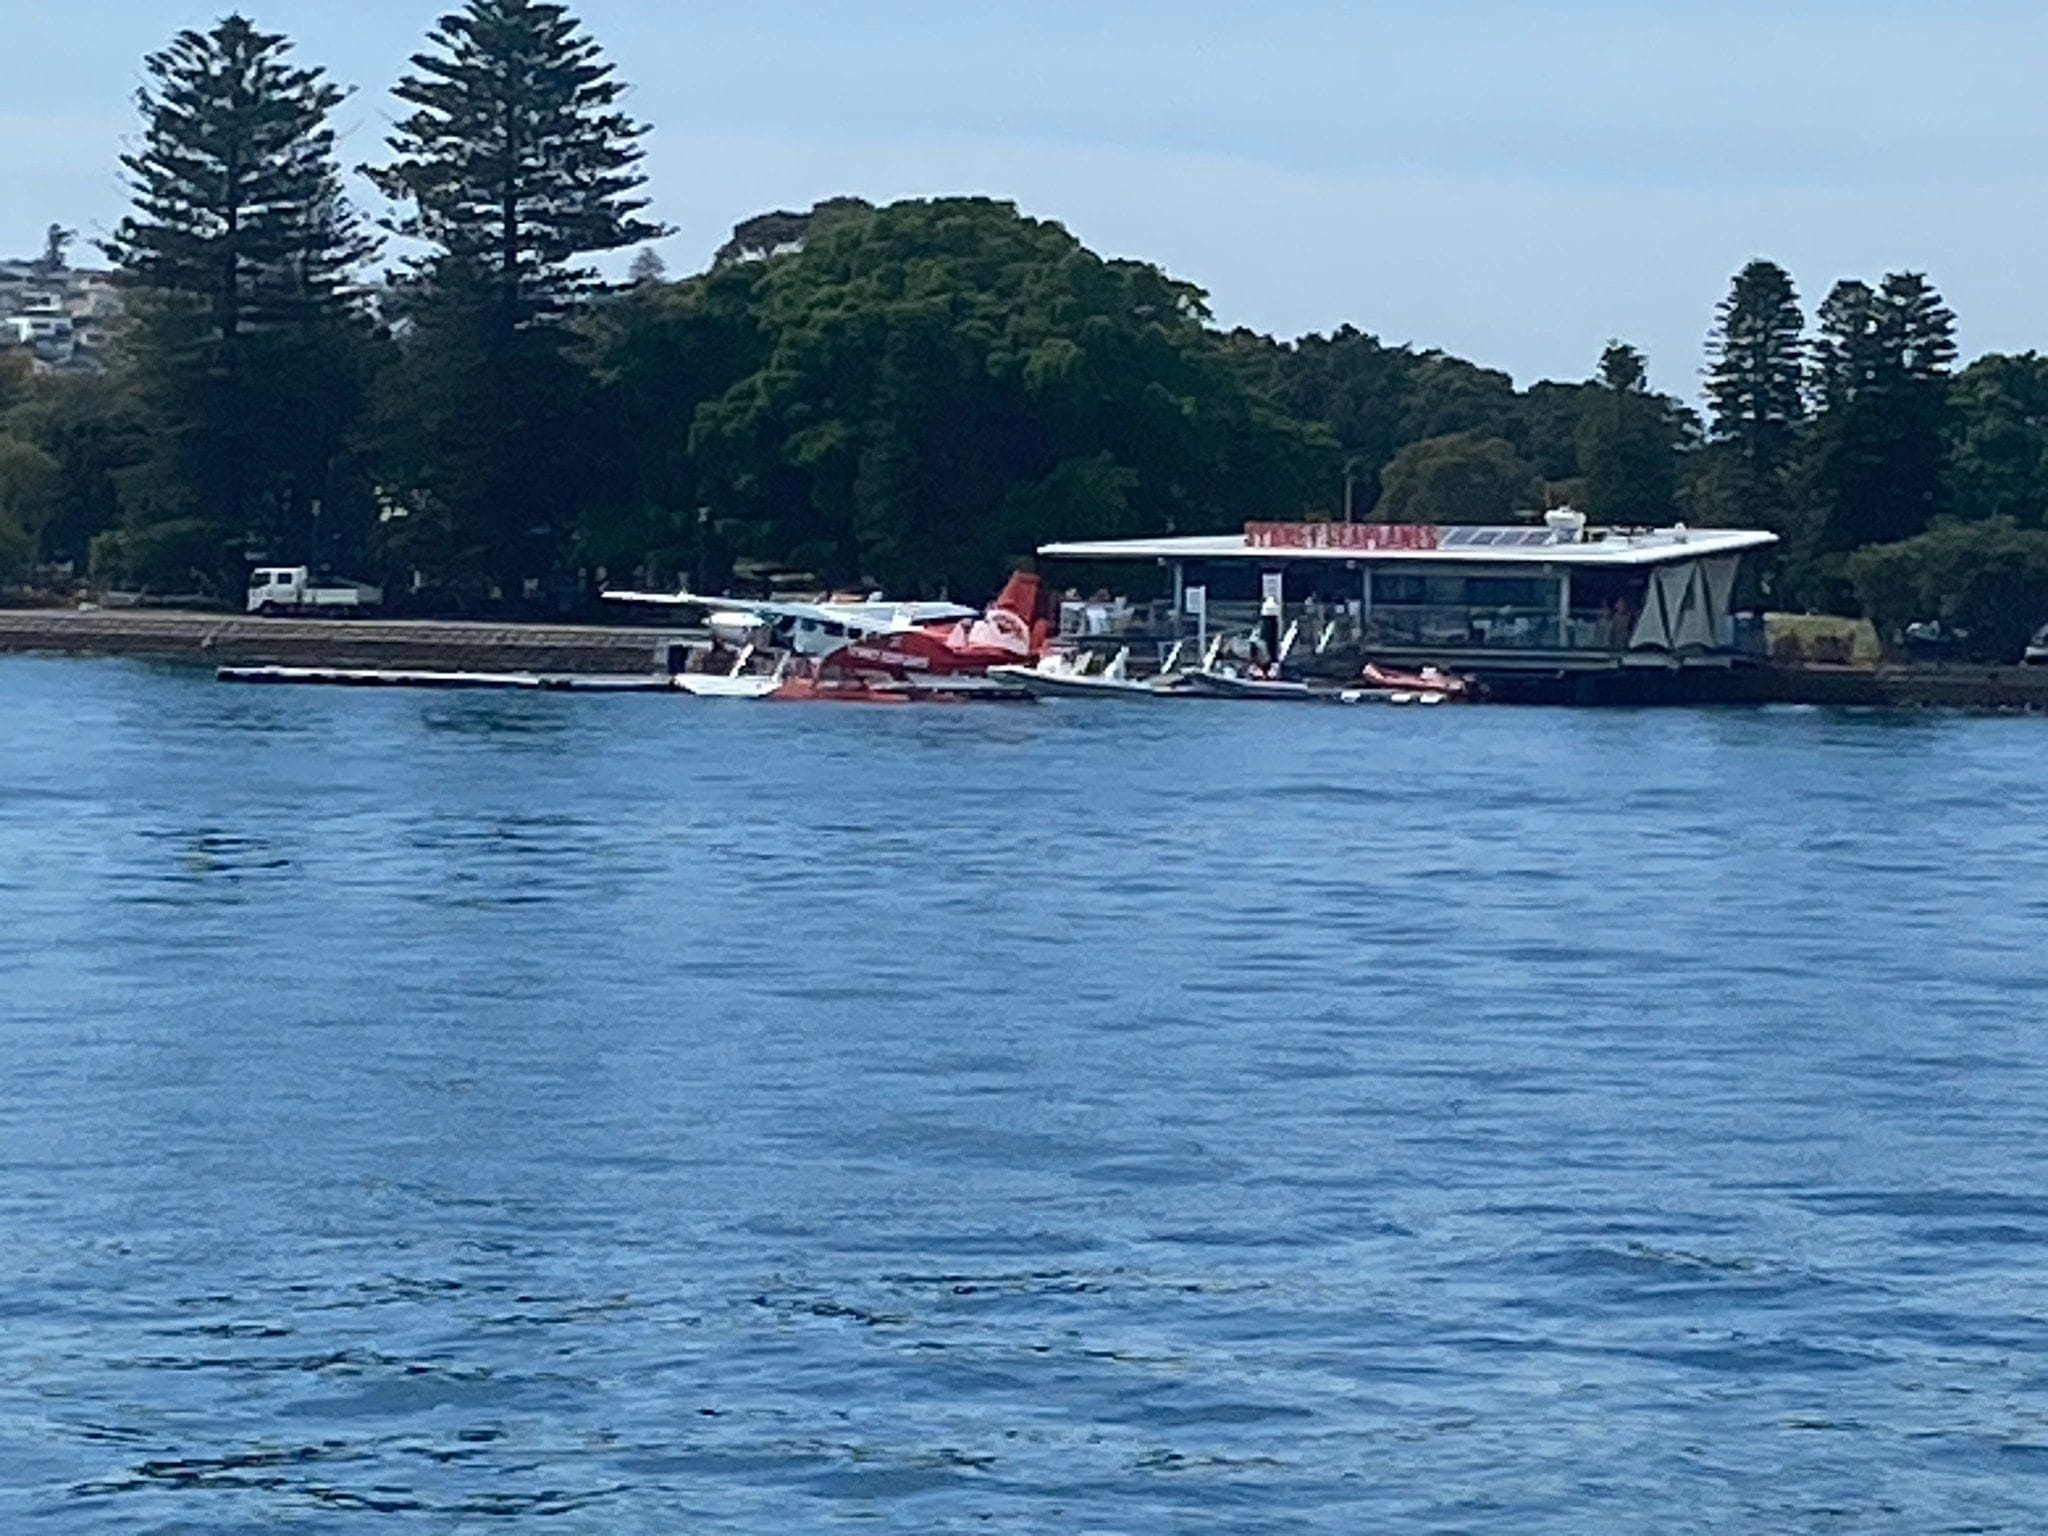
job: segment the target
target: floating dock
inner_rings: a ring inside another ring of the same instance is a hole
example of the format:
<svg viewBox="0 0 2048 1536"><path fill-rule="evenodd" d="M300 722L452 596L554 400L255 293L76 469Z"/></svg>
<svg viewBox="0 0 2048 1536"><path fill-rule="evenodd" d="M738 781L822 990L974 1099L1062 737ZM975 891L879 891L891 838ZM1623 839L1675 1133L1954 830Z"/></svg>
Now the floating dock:
<svg viewBox="0 0 2048 1536"><path fill-rule="evenodd" d="M540 674L536 673L428 670L310 668L282 666L216 668L218 681L238 684L468 690L598 692L675 692L671 679L655 674Z"/></svg>

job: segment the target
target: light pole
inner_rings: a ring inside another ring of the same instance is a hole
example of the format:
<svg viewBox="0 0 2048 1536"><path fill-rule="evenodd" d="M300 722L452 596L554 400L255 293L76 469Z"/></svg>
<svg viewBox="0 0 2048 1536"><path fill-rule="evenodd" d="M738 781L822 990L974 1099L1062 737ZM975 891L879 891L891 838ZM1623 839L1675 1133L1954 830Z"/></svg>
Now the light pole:
<svg viewBox="0 0 2048 1536"><path fill-rule="evenodd" d="M1343 467L1343 521L1347 524L1354 522L1354 485L1357 471L1363 462L1357 455L1346 458Z"/></svg>
<svg viewBox="0 0 2048 1536"><path fill-rule="evenodd" d="M708 529L710 510L707 506L700 506L697 510L698 532L696 566L696 591L700 594L704 593L707 581Z"/></svg>

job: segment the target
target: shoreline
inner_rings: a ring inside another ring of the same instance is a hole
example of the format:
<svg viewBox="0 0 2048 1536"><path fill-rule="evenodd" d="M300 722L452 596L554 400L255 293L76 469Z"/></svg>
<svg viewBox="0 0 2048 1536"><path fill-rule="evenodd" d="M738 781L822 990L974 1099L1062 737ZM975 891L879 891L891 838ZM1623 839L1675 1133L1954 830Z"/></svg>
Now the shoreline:
<svg viewBox="0 0 2048 1536"><path fill-rule="evenodd" d="M292 667L463 673L534 673L615 678L656 673L666 644L694 638L700 633L681 626L665 629L464 620L301 619L153 610L0 609L0 653L170 661L221 667ZM2048 713L2048 667L1963 665L1886 665L1873 670L1841 666L1771 664L1715 675L1715 686L1690 702L1809 705L1858 708L1937 708L2010 713Z"/></svg>

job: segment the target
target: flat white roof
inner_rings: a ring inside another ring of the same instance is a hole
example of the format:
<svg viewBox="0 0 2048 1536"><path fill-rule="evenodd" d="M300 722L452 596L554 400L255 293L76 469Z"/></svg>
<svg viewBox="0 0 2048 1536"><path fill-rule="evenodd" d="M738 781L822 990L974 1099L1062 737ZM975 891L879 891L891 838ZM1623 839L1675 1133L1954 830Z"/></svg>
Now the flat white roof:
<svg viewBox="0 0 2048 1536"><path fill-rule="evenodd" d="M1291 561L1407 562L1616 566L1640 566L1700 557L1737 554L1775 545L1778 536L1761 530L1667 528L1631 530L1588 528L1581 537L1540 526L1489 527L1465 526L1419 529L1369 525L1254 525L1345 532L1303 535L1303 542L1238 534L1051 543L1040 547L1038 554L1045 559L1280 562ZM1406 537L1380 546L1371 543L1374 528Z"/></svg>

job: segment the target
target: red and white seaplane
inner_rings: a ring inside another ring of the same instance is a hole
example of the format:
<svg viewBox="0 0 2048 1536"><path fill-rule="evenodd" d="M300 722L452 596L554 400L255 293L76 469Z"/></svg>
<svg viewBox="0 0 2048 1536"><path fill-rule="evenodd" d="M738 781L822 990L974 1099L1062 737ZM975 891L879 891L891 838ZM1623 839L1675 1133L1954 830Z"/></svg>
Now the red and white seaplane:
<svg viewBox="0 0 2048 1536"><path fill-rule="evenodd" d="M811 602L742 599L689 593L605 592L607 600L704 610L712 639L701 670L684 669L674 676L676 687L698 696L870 702L1029 698L1017 685L989 677L991 666L1028 662L1043 653L1048 632L1038 613L1041 589L1036 575L1018 571L985 612L946 602L894 601L879 597Z"/></svg>

